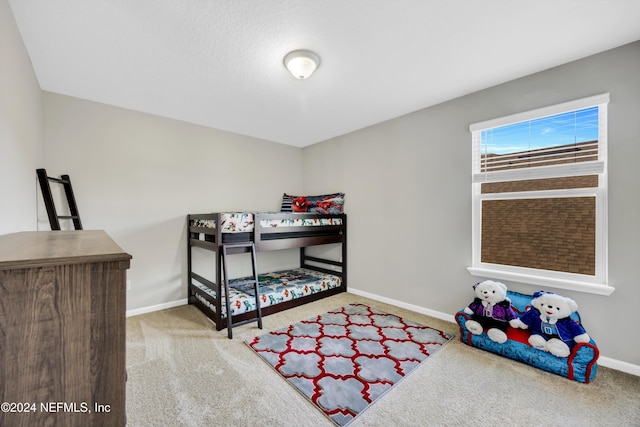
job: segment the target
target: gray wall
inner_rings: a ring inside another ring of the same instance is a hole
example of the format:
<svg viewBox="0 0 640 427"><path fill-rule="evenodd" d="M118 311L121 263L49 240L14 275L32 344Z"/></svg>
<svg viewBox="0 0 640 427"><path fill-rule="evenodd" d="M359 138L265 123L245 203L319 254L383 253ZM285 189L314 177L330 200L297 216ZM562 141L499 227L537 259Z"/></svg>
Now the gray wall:
<svg viewBox="0 0 640 427"><path fill-rule="evenodd" d="M84 229L105 229L133 258L128 277L132 287L127 295L127 306L129 310L161 304L186 298L186 214L246 210L270 211L279 210L283 192L299 192L301 188L301 149L75 98L43 92L45 155L47 171L52 175L70 174ZM287 268L295 265L297 260L294 253L276 254L261 255L261 268ZM199 273L214 279L210 252L198 250L195 259ZM230 270L237 275L250 272L250 263L238 260L230 264ZM39 215L41 229L49 229L44 212Z"/></svg>
<svg viewBox="0 0 640 427"><path fill-rule="evenodd" d="M345 208L349 216L349 279L351 288L443 313L453 314L474 299L471 285L482 278L471 277L466 268L471 263L471 138L468 124L607 92L611 94L609 122L609 281L617 290L609 297L561 290L554 290L577 301L588 332L594 337L603 355L640 366L640 343L637 339L637 305L640 300L640 170L637 166L640 150L640 41L625 46L472 94L306 148L303 152L304 189L309 193L340 190L346 192ZM513 290L530 293L540 287L514 283L506 283Z"/></svg>
<svg viewBox="0 0 640 427"><path fill-rule="evenodd" d="M0 235L21 230L34 230L36 226L36 198L35 191L36 181L35 168L41 167L42 143L41 123L42 119L41 92L28 56L7 1L0 0Z"/></svg>

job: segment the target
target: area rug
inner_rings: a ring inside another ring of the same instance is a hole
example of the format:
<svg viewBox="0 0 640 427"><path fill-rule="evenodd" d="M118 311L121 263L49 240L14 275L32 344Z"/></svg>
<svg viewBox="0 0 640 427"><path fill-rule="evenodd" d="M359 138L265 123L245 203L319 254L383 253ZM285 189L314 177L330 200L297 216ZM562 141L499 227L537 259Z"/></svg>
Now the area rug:
<svg viewBox="0 0 640 427"><path fill-rule="evenodd" d="M454 337L448 334L360 304L352 304L254 338L245 342L283 377L338 426L346 426L360 414Z"/></svg>

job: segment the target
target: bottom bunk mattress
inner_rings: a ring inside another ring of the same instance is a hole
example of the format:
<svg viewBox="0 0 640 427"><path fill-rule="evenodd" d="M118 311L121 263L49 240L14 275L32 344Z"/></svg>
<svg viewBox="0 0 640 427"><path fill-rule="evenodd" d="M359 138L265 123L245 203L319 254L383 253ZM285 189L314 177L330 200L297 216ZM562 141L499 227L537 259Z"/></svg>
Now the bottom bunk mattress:
<svg viewBox="0 0 640 427"><path fill-rule="evenodd" d="M309 295L321 292L341 286L343 280L338 276L302 268L258 275L261 308L267 307ZM237 278L230 281L230 287L231 313L233 317L256 309L255 295L252 283L234 287L234 283L245 281L251 278ZM216 290L194 281L193 285L197 287L212 297L217 298ZM217 307L196 293L196 298L215 313ZM226 318L226 309L224 295L222 295L221 308L221 316Z"/></svg>

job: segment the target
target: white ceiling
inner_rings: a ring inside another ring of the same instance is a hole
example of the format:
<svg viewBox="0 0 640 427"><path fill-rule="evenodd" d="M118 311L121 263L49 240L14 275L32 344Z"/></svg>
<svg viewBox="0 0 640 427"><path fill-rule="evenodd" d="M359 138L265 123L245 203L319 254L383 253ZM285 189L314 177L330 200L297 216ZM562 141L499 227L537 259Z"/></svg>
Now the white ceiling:
<svg viewBox="0 0 640 427"><path fill-rule="evenodd" d="M9 0L42 90L49 91L300 147L306 146L513 79L631 42L640 40L640 0L210 0ZM295 80L282 65L283 56L293 49L313 49L321 58L322 64L309 80Z"/></svg>

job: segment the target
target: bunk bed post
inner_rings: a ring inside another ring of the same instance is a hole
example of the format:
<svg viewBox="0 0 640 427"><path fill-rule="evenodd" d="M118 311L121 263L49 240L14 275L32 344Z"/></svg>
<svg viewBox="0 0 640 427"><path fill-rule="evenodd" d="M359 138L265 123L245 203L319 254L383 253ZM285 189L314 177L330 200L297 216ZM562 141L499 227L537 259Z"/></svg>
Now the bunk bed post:
<svg viewBox="0 0 640 427"><path fill-rule="evenodd" d="M262 247L262 233L259 231L261 222L262 220L262 214L260 213L256 213L254 219L254 227L255 227L253 235L253 241L255 246L258 251L260 251ZM258 230L256 233L255 230Z"/></svg>
<svg viewBox="0 0 640 427"><path fill-rule="evenodd" d="M216 226L215 237L215 244L216 248L215 253L215 272L216 276L215 281L217 298L216 299L216 330L221 330L226 326L223 322L222 313L222 282L222 255L221 250L223 242L222 229L222 217L220 213L217 213L215 217ZM225 300L227 297L225 294Z"/></svg>
<svg viewBox="0 0 640 427"><path fill-rule="evenodd" d="M342 213L342 225L343 229L342 244L342 279L343 285L346 292L347 286L347 215Z"/></svg>
<svg viewBox="0 0 640 427"><path fill-rule="evenodd" d="M187 255L187 271L188 269L187 277L188 299L188 304L192 304L192 300L193 292L191 288L192 272L192 249L191 240L192 234L190 230L191 220L191 215L187 215L187 244L188 248Z"/></svg>
<svg viewBox="0 0 640 427"><path fill-rule="evenodd" d="M229 281L230 281L228 268L226 260L226 247L223 243L223 245L218 245L218 248L221 248L220 254L221 255L217 258L222 260L222 267L224 278L224 295L226 314L226 321L228 337L230 339L232 339L232 330L233 322L231 308L230 290ZM222 293L218 293L218 298L216 299L220 302ZM221 313L219 310L219 317L221 317ZM221 289L221 286L218 286L218 289ZM219 280L218 283L222 283Z"/></svg>

